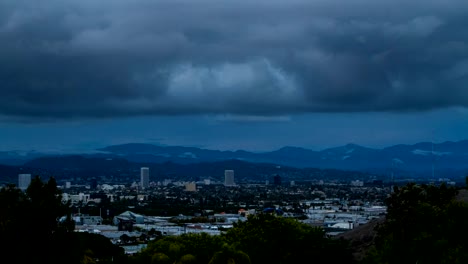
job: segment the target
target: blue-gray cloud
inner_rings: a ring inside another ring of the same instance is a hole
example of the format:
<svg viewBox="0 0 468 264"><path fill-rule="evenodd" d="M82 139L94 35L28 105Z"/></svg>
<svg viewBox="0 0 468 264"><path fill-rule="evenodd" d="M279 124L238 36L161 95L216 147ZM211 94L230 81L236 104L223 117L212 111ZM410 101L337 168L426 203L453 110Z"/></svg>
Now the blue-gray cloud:
<svg viewBox="0 0 468 264"><path fill-rule="evenodd" d="M457 106L468 107L468 34L466 30L468 2L459 0L437 1L372 1L368 0L340 1L331 0L255 1L202 0L158 1L110 1L47 0L37 3L26 1L1 1L0 9L0 115L9 118L77 118L144 115L215 114L265 116L312 112L329 112L422 111Z"/></svg>

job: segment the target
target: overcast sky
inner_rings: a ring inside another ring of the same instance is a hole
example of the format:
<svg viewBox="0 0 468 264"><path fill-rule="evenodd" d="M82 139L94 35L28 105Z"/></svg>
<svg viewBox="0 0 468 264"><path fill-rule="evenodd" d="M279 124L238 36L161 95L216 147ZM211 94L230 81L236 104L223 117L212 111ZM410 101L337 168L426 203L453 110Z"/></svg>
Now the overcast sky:
<svg viewBox="0 0 468 264"><path fill-rule="evenodd" d="M468 0L349 0L256 0L166 0L41 0L2 0L0 5L0 149L90 149L109 144L144 142L223 149L269 150L288 145L317 149L349 143L375 147L432 140L439 141L468 139Z"/></svg>

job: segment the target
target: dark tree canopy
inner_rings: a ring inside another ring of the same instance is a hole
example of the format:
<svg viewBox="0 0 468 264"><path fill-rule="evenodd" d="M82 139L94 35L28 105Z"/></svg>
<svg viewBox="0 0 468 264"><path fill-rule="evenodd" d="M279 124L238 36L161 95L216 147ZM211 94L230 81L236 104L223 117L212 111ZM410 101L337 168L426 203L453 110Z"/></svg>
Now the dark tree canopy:
<svg viewBox="0 0 468 264"><path fill-rule="evenodd" d="M281 217L269 214L260 214L258 215L250 216L246 222L239 222L231 229L227 232L225 236L229 244L233 245L237 249L247 253L253 263L299 263L306 259L315 263L352 263L351 253L347 251L347 242L342 240L337 240L326 237L323 229L309 226L294 219Z"/></svg>
<svg viewBox="0 0 468 264"><path fill-rule="evenodd" d="M401 188L395 188L393 194L387 199L388 211L386 221L378 229L378 237L375 250L365 261L369 263L468 263L468 228L466 224L468 217L468 205L454 200L458 191L443 184L439 186L431 185L419 185L411 183Z"/></svg>
<svg viewBox="0 0 468 264"><path fill-rule="evenodd" d="M114 260L121 260L124 253L119 247L115 246L105 237L98 235L78 233L74 232L74 223L71 218L69 204L62 202L61 192L58 188L54 178L50 178L47 182L43 182L40 177L36 175L27 189L24 193L13 185L9 185L0 189L0 237L1 243L0 252L5 259L8 257L10 263L80 263L94 261L98 259L102 262L109 261L115 256Z"/></svg>

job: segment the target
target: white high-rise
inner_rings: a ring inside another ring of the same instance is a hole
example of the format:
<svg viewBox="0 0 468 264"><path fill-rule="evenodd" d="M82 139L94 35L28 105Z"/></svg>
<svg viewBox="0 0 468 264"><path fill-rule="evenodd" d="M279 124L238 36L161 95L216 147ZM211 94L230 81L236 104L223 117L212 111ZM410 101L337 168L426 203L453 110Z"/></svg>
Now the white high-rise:
<svg viewBox="0 0 468 264"><path fill-rule="evenodd" d="M23 191L27 189L31 182L31 174L19 174L18 177L18 188L22 190Z"/></svg>
<svg viewBox="0 0 468 264"><path fill-rule="evenodd" d="M141 173L140 186L143 188L148 188L149 186L149 168L147 167L141 167Z"/></svg>
<svg viewBox="0 0 468 264"><path fill-rule="evenodd" d="M234 178L234 170L225 170L225 180L224 185L227 186L233 186L235 185Z"/></svg>

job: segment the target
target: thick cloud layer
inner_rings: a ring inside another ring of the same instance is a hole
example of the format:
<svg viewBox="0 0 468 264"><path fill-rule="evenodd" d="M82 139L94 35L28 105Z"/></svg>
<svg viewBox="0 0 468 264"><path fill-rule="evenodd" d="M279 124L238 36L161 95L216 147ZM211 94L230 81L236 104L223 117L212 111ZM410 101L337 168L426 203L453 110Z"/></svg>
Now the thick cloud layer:
<svg viewBox="0 0 468 264"><path fill-rule="evenodd" d="M420 111L455 106L468 107L468 30L468 2L463 0L419 1L332 0L254 1L207 0L151 1L137 0L73 1L46 0L36 1L0 1L0 115L11 118L65 118L212 113L262 116L312 112Z"/></svg>

